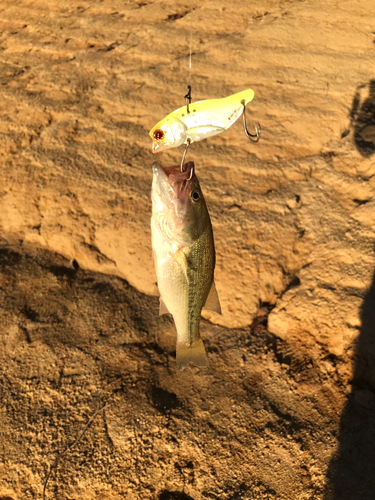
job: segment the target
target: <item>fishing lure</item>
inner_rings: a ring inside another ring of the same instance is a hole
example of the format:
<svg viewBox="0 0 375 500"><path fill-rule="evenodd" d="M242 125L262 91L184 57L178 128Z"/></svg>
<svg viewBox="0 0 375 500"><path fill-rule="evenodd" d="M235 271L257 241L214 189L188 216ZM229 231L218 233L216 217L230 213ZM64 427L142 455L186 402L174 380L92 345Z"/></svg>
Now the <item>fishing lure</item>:
<svg viewBox="0 0 375 500"><path fill-rule="evenodd" d="M188 146L192 143L219 134L229 128L243 113L245 132L248 138L254 142L258 142L260 134L260 124L256 130L256 134L251 134L247 131L246 124L245 111L246 105L254 98L254 90L248 89L225 98L199 101L180 108L171 113L153 127L149 133L153 141L152 152L157 153L185 144Z"/></svg>

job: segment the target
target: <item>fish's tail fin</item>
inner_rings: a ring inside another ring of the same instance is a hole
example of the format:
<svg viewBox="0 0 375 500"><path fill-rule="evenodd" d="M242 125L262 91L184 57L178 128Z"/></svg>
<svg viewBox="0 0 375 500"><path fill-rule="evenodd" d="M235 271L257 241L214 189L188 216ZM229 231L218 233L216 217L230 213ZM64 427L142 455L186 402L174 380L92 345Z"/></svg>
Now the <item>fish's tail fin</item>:
<svg viewBox="0 0 375 500"><path fill-rule="evenodd" d="M183 342L177 341L176 356L176 361L178 369L184 369L190 362L197 366L208 366L208 360L202 338L200 338L190 346Z"/></svg>

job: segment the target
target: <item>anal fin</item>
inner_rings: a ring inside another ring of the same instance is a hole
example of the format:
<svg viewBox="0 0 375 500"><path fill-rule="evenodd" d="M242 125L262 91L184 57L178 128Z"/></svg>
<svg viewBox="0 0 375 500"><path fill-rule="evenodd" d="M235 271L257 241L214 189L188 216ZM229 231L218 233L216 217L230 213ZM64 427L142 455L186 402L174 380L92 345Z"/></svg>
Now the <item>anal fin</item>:
<svg viewBox="0 0 375 500"><path fill-rule="evenodd" d="M159 299L159 316L163 315L164 314L168 314L169 312L169 311L162 298L161 296Z"/></svg>
<svg viewBox="0 0 375 500"><path fill-rule="evenodd" d="M215 281L213 280L210 291L205 304L203 308L217 313L220 314L222 313L219 299L215 284Z"/></svg>

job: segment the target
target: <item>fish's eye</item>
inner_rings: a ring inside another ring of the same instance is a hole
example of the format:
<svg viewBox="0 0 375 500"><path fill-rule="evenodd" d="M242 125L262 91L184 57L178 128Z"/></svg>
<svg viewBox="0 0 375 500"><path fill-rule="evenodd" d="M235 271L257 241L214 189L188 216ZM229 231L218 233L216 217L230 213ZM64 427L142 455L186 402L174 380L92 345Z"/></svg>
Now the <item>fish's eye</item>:
<svg viewBox="0 0 375 500"><path fill-rule="evenodd" d="M193 192L192 190L191 197L193 201L198 201L200 198L200 193L198 191L194 190Z"/></svg>
<svg viewBox="0 0 375 500"><path fill-rule="evenodd" d="M154 131L153 136L156 140L162 140L164 137L164 132L160 129L158 129Z"/></svg>

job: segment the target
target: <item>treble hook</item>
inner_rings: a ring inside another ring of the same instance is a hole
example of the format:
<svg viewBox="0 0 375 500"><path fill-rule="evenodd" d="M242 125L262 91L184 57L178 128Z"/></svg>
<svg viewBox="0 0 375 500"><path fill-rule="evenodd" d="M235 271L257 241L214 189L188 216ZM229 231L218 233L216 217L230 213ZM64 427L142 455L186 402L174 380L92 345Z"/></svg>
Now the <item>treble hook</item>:
<svg viewBox="0 0 375 500"><path fill-rule="evenodd" d="M191 142L190 138L187 138L187 144L182 158L181 165L181 172L184 172L183 167L184 162L186 154Z"/></svg>
<svg viewBox="0 0 375 500"><path fill-rule="evenodd" d="M261 131L261 127L259 121L257 127L255 128L256 132L256 134L252 134L248 132L246 124L246 115L245 117L246 106L245 101L240 101L243 106L243 121L245 133L249 140L255 143L259 141Z"/></svg>

